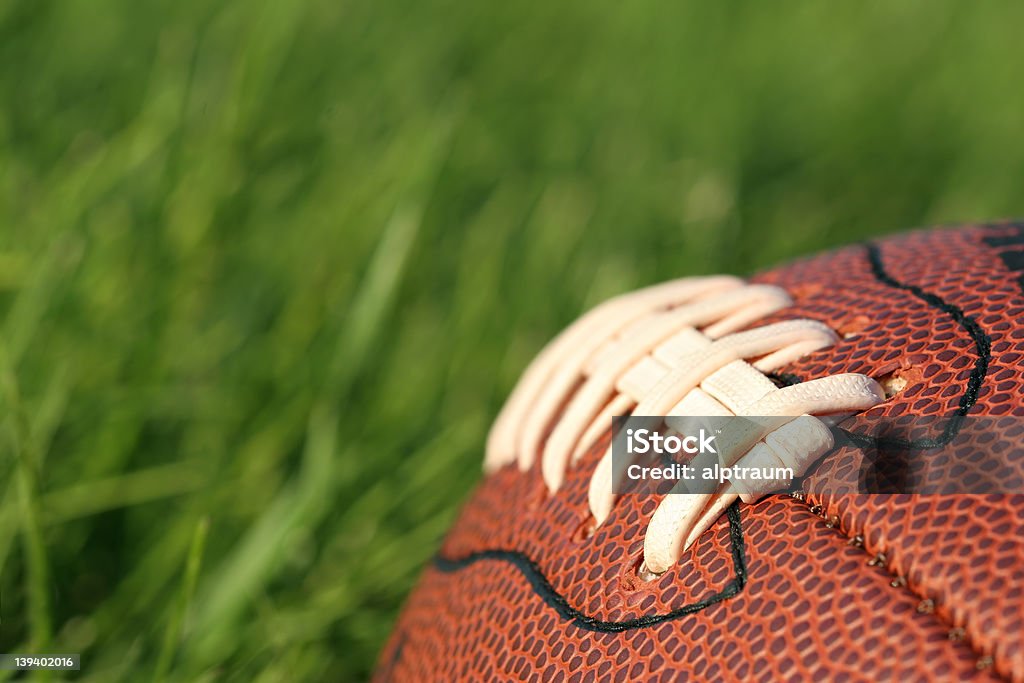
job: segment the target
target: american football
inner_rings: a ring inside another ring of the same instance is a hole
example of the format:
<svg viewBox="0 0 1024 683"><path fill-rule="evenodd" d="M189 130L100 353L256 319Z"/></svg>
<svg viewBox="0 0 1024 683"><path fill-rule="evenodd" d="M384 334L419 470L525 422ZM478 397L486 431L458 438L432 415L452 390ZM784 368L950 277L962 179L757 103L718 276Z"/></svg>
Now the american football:
<svg viewBox="0 0 1024 683"><path fill-rule="evenodd" d="M812 486L838 460L854 458L863 445L778 430L771 452L782 462L803 464L795 488L784 493L746 495L727 485L712 492L617 496L612 485L612 418L623 415L743 415L838 416L840 425L860 417L946 417L945 432L921 437L932 463L966 452L967 418L1024 417L1021 371L1024 349L1024 225L1009 223L918 231L828 252L743 279L728 276L685 278L623 295L594 308L552 341L527 369L493 425L482 464L486 474L409 599L379 662L378 680L415 681L492 680L596 681L747 680L1024 680L1024 495L1020 495L1021 461L999 461L1001 486L962 493L839 491Z"/></svg>

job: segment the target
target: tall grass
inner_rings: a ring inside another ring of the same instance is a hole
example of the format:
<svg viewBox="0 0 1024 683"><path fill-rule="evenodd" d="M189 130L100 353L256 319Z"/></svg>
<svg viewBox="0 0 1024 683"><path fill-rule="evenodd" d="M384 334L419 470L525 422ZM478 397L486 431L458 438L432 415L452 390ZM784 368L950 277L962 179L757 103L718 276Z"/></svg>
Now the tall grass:
<svg viewBox="0 0 1024 683"><path fill-rule="evenodd" d="M83 668L67 677L91 682L345 680L366 678L401 602L475 480L488 424L523 366L549 337L585 308L612 294L675 276L722 271L745 273L807 252L908 226L1022 214L1021 5L910 1L901 3L563 2L198 1L0 1L0 559L0 651L82 652Z"/></svg>

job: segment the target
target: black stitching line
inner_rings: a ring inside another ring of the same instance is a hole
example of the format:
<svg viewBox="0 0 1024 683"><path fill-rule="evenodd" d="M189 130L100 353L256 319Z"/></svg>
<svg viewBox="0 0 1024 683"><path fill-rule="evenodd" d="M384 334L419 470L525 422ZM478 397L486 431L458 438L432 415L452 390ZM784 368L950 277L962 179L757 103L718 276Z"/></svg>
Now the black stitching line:
<svg viewBox="0 0 1024 683"><path fill-rule="evenodd" d="M840 439L836 445L854 445L862 448L939 449L951 442L960 431L965 417L975 403L987 373L991 357L991 338L975 320L958 307L947 302L937 295L926 291L917 286L899 282L887 273L882 262L881 251L876 243L866 243L865 248L873 276L880 282L890 287L908 292L924 302L948 315L967 332L974 344L977 355L974 367L959 401L958 409L949 419L941 435L933 438L910 440L891 437L881 437L853 432L840 427L833 430Z"/></svg>
<svg viewBox="0 0 1024 683"><path fill-rule="evenodd" d="M991 338L976 321L957 307L944 301L941 297L925 291L919 287L898 282L887 273L882 262L880 248L874 243L866 243L865 247L873 276L884 285L909 292L926 303L951 316L970 336L974 342L978 357L959 402L958 409L950 418L942 434L936 438L911 441L889 437L874 437L849 431L839 427L832 428L839 447L841 438L861 447L932 448L942 447L950 442L957 434L967 413L975 404L986 375L991 357ZM832 528L839 534L853 540L850 530L841 523ZM923 597L904 583L900 592L919 598ZM977 653L984 653L968 635L968 646ZM943 626L953 626L950 622L943 620L938 613L932 612L935 619ZM882 570L895 577L900 576L887 564L882 564ZM866 548L861 547L865 554L869 554ZM993 246L986 237L985 242Z"/></svg>
<svg viewBox="0 0 1024 683"><path fill-rule="evenodd" d="M781 372L765 372L764 374L774 383L780 388L791 386L801 383L803 381L797 374Z"/></svg>
<svg viewBox="0 0 1024 683"><path fill-rule="evenodd" d="M619 632L649 627L692 614L737 595L744 589L747 579L747 571L745 555L745 544L738 504L734 503L727 511L731 551L735 573L733 578L717 593L705 599L662 614L656 614L620 621L608 621L589 616L569 604L568 600L555 589L535 561L522 552L511 550L494 549L475 552L459 558L447 558L438 554L433 561L434 567L443 573L453 573L485 560L505 561L516 567L524 576L536 594L563 619L571 621L582 629L600 632Z"/></svg>
<svg viewBox="0 0 1024 683"><path fill-rule="evenodd" d="M837 433L837 447L841 436L860 446L877 447L893 446L899 448L937 448L948 444L957 434L967 413L975 404L988 370L991 357L991 338L975 320L964 313L961 309L918 287L898 282L885 271L881 258L881 251L875 243L867 243L865 247L873 275L882 283L895 288L910 292L927 303L950 315L971 337L974 342L978 357L959 402L958 410L951 416L942 434L937 438L916 440L896 439L888 437L879 438L850 432L841 428L833 428L833 433ZM969 631L965 633L967 647L979 655L988 655L977 643ZM904 594L923 599L923 595L915 591L905 581L900 589L890 581L890 586ZM843 536L852 539L851 532L841 522L832 528ZM956 625L941 617L938 612L930 613L941 626L950 627ZM900 577L887 562L880 568L891 576ZM991 246L998 246L989 241L997 238L985 238L982 240ZM869 554L866 548L860 545L865 554Z"/></svg>
<svg viewBox="0 0 1024 683"><path fill-rule="evenodd" d="M867 248L873 275L881 282L890 286L910 292L923 301L947 314L968 333L975 345L977 358L964 393L961 397L956 415L964 417L976 402L991 359L991 337L987 334L976 320L964 313L962 309L945 301L937 295L925 291L919 287L898 282L885 271L881 261L881 253L877 245L868 243Z"/></svg>

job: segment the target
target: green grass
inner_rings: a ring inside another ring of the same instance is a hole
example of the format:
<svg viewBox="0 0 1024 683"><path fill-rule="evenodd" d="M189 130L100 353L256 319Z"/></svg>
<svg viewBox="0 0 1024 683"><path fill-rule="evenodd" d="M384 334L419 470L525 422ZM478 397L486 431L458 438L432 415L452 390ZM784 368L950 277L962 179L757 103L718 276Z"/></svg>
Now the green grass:
<svg viewBox="0 0 1024 683"><path fill-rule="evenodd" d="M1024 99L1021 4L928 2L826 3L471 2L289 1L0 0L0 651L82 652L81 681L352 680L365 679L404 597L478 475L486 429L519 372L547 339L587 307L614 293L684 274L748 272L799 254L908 226L1024 214Z"/></svg>

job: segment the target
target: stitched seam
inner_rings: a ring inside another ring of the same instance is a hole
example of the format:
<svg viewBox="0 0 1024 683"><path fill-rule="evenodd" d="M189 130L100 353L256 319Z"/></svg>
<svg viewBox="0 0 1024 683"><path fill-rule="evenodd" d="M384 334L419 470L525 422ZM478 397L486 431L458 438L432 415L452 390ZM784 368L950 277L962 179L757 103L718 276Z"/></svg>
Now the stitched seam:
<svg viewBox="0 0 1024 683"><path fill-rule="evenodd" d="M882 284L910 293L927 304L947 314L965 330L972 340L978 357L959 402L958 408L939 437L911 441L903 439L878 438L841 430L851 445L865 447L939 448L949 443L958 433L963 418L975 404L986 375L991 358L991 338L975 320L963 312L960 308L946 302L942 298L919 287L899 282L887 273L882 262L881 251L876 243L867 243L865 247L872 274ZM971 631L965 628L963 641L972 651L981 656L995 654L984 651L974 639ZM830 524L821 514L815 514L825 525L851 540L855 538L840 520ZM902 586L893 586L890 581L890 587L923 600L933 599L923 593L912 589L908 581ZM956 624L943 618L937 611L931 611L932 615L939 624L950 629L956 628ZM892 577L907 579L891 571L887 562L882 568ZM799 499L814 511L822 506L814 504L804 498ZM992 668L992 674L1001 675ZM869 552L864 548L865 555L871 556ZM889 553L888 548L879 552Z"/></svg>
<svg viewBox="0 0 1024 683"><path fill-rule="evenodd" d="M821 504L813 504L805 499L800 499L826 528L836 531L837 535L847 538L850 545L854 545L851 541L858 537L863 541L866 535L867 529L860 534L853 534L846 528L841 519L837 516L831 521L823 515L824 509ZM878 552L885 556L886 561L875 566L896 579L902 579L904 583L899 586L893 585L892 581L886 583L890 588L900 593L906 593L920 601L933 600L922 591L914 590L911 586L908 579L890 570L889 550L887 546ZM966 646L979 657L988 656L994 657L995 653L986 651L973 639L971 630L964 627L962 640L949 639L950 645L960 642ZM958 628L955 623L942 617L935 609L931 611L922 613L931 615L939 625L951 631ZM995 659L989 672L1005 680L1010 680L995 669ZM868 550L862 543L860 546L866 557L873 557ZM816 512L815 508L822 509L821 513Z"/></svg>

